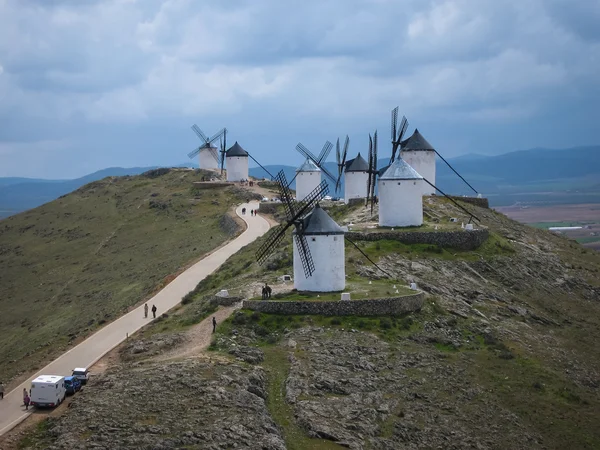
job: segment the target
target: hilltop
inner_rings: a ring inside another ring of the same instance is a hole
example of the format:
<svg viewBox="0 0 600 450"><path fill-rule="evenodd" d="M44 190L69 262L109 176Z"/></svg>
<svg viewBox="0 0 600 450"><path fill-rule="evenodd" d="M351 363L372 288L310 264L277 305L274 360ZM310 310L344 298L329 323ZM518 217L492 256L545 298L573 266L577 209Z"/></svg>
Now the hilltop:
<svg viewBox="0 0 600 450"><path fill-rule="evenodd" d="M489 232L489 239L476 250L462 251L437 245L405 244L391 240L357 242L362 251L394 277L389 280L350 245L346 246L348 284L370 286L369 281L392 294L394 285L403 287L412 279L427 295L422 310L399 317L356 317L288 316L239 311L219 326L208 352L195 350L195 333L216 291L227 288L232 296L255 297L262 282L269 281L277 297L285 299L290 288L279 277L291 273L291 239L284 239L263 267L253 261L263 237L231 257L222 268L203 281L174 313L155 322L113 354L108 371L94 379L64 415L42 422L35 433L21 442L21 448L220 448L227 447L281 449L512 448L599 448L600 407L600 256L563 237L520 224L496 212L466 204ZM466 222L466 215L442 198L430 198L425 201L426 228L451 229L450 216ZM359 225L372 219L362 206L323 205L338 222ZM75 419L81 427L70 426Z"/></svg>
<svg viewBox="0 0 600 450"><path fill-rule="evenodd" d="M139 303L166 284L183 269L240 232L242 227L229 215L233 207L246 200L249 194L235 187L223 187L204 191L194 187L193 182L200 181L207 172L197 170L157 169L138 176L109 177L88 184L69 194L35 209L11 217L0 222L0 358L0 379L5 383L43 367L45 362L82 340L104 324L117 318L130 307Z"/></svg>

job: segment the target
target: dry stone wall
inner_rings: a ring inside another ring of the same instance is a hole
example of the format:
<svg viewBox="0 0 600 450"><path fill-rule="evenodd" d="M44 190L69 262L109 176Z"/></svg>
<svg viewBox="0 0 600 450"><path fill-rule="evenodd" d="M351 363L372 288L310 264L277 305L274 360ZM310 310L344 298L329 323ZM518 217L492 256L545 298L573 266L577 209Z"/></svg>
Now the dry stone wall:
<svg viewBox="0 0 600 450"><path fill-rule="evenodd" d="M367 241L390 240L396 240L405 244L425 244L436 245L446 248L452 248L462 250L472 250L476 249L484 243L489 237L489 233L487 229L477 229L479 230L441 231L432 231L428 232L420 231L397 231L375 232L370 233L366 232L347 232L346 235L351 241Z"/></svg>
<svg viewBox="0 0 600 450"><path fill-rule="evenodd" d="M470 197L452 196L448 196L451 198L456 201L459 201L475 205L476 206L489 209L489 202L487 198Z"/></svg>
<svg viewBox="0 0 600 450"><path fill-rule="evenodd" d="M367 300L321 301L286 301L264 300L244 300L242 308L250 310L272 314L303 315L345 316L346 315L369 316L399 315L420 310L423 306L424 296L423 292L412 295L399 297Z"/></svg>

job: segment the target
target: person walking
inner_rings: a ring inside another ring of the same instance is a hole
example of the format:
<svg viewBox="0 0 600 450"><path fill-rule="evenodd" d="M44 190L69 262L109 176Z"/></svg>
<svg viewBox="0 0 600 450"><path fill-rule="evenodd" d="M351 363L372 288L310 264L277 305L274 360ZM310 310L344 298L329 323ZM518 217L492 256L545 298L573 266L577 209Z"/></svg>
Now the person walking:
<svg viewBox="0 0 600 450"><path fill-rule="evenodd" d="M28 397L27 389L25 387L23 390L23 400L25 403L25 398Z"/></svg>
<svg viewBox="0 0 600 450"><path fill-rule="evenodd" d="M148 307L147 302L144 306L144 318L147 318L148 316Z"/></svg>
<svg viewBox="0 0 600 450"><path fill-rule="evenodd" d="M1 381L0 383L0 400L3 399L4 395L4 394L5 389L3 384Z"/></svg>
<svg viewBox="0 0 600 450"><path fill-rule="evenodd" d="M213 328L213 334L215 333L216 329L217 322L215 317L213 316L212 320Z"/></svg>
<svg viewBox="0 0 600 450"><path fill-rule="evenodd" d="M30 398L28 394L26 392L24 399L24 404L27 411L30 403Z"/></svg>
<svg viewBox="0 0 600 450"><path fill-rule="evenodd" d="M156 314L157 308L155 305L153 305L151 310L153 315L153 318L156 318Z"/></svg>

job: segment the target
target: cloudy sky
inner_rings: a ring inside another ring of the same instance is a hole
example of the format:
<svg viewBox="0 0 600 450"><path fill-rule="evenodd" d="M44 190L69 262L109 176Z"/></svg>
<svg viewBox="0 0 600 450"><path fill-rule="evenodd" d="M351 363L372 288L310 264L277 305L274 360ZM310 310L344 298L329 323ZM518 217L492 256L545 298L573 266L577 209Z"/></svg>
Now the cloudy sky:
<svg viewBox="0 0 600 450"><path fill-rule="evenodd" d="M200 143L189 127L196 122L208 135L226 125L231 143L236 140L263 163L297 164L302 160L293 148L299 140L317 152L325 140L350 134L352 153L366 149L369 131L380 130L380 153L389 152L389 111L398 104L410 123L409 132L416 126L441 153L450 157L468 153L493 154L534 147L560 148L600 143L600 0L229 0L0 0L0 175L57 178L77 177L110 166L172 165L186 162L188 152Z"/></svg>

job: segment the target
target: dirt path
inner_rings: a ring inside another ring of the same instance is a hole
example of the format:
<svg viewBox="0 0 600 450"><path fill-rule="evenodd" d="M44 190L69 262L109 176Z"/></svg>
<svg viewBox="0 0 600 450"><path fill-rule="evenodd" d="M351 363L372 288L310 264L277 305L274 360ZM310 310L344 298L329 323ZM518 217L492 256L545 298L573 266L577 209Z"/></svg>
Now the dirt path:
<svg viewBox="0 0 600 450"><path fill-rule="evenodd" d="M161 356L153 359L156 361L162 361L174 359L198 357L203 356L203 352L211 343L213 327L211 318L215 317L218 325L224 321L234 312L241 307L241 302L233 306L222 307L213 314L196 325L189 330L186 335L186 343L177 347Z"/></svg>

